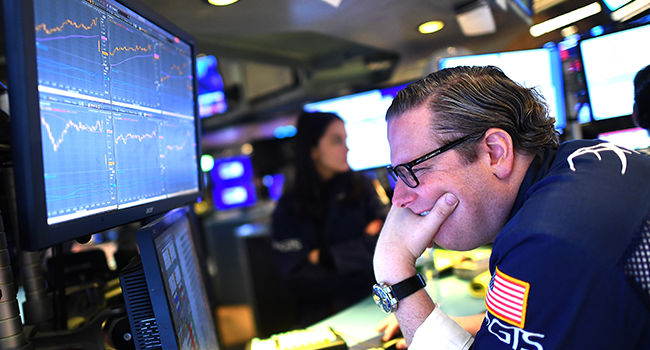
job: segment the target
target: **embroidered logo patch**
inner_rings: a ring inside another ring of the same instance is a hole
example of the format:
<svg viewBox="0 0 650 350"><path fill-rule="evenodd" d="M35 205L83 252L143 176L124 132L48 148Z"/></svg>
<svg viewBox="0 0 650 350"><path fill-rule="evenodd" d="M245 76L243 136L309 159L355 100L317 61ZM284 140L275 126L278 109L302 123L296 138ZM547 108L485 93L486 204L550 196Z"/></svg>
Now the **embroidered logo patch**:
<svg viewBox="0 0 650 350"><path fill-rule="evenodd" d="M567 159L570 169L575 172L576 168L573 160L577 157L582 156L588 154L592 154L596 156L598 160L602 159L600 152L613 151L619 158L621 160L622 166L621 174L624 175L626 171L627 165L627 159L625 154L639 153L635 151L631 151L618 147L613 144L604 142L606 143L601 143L594 146L581 148L573 152Z"/></svg>
<svg viewBox="0 0 650 350"><path fill-rule="evenodd" d="M520 328L524 328L526 317L527 301L530 288L530 284L509 276L497 269L489 284L486 299L486 306L489 312L498 318L510 324Z"/></svg>

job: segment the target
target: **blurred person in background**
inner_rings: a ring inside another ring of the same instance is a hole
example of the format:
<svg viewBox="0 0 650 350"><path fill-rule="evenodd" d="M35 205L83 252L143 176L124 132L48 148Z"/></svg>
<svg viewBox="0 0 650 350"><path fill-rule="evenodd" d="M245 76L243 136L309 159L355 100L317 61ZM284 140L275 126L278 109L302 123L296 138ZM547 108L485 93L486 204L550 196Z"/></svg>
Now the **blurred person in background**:
<svg viewBox="0 0 650 350"><path fill-rule="evenodd" d="M370 296L374 278L372 261L375 245L388 208L380 199L370 179L350 169L347 160L346 132L343 120L334 113L309 113L305 112L299 116L295 140L295 180L287 182L288 188L278 202L273 215L273 246L281 273L296 302L297 322L302 327L310 325Z"/></svg>

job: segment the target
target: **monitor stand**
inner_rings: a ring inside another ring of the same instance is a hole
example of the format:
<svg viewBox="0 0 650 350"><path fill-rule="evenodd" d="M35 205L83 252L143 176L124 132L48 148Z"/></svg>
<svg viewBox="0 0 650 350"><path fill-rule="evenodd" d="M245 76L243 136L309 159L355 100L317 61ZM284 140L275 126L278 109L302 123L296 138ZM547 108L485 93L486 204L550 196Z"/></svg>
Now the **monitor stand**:
<svg viewBox="0 0 650 350"><path fill-rule="evenodd" d="M106 350L106 343L109 342L113 349L133 349L134 347L125 306L109 307L101 311L87 323L75 330L48 331L38 330L39 326L31 325L23 326L18 305L17 292L15 285L2 217L0 212L0 320L0 350L8 349L17 350L63 350L68 349L91 350L97 349ZM20 259L23 264L23 279L27 281L26 292L30 294L40 294L40 289L44 287L44 283L39 282L43 277L38 275L40 270L34 268L35 264L29 264L39 253L24 252ZM44 306L52 301L39 297L28 308L28 314L38 314L37 306ZM43 308L40 312L48 316L47 308Z"/></svg>
<svg viewBox="0 0 650 350"><path fill-rule="evenodd" d="M29 342L33 345L35 350L59 350L70 349L91 350L95 349L106 350L106 340L108 339L114 349L118 349L133 348L126 310L124 306L110 307L103 310L91 320L77 329L45 332L36 331L35 327L31 326L25 326L25 334ZM104 334L104 329L109 332L106 338ZM125 345L129 343L132 345Z"/></svg>

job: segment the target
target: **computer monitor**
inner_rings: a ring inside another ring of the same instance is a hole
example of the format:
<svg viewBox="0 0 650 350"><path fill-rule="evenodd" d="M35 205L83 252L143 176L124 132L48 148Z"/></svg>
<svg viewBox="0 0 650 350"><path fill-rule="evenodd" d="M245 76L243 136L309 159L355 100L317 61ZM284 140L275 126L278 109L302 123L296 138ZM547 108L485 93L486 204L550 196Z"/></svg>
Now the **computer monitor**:
<svg viewBox="0 0 650 350"><path fill-rule="evenodd" d="M201 118L218 114L226 113L228 106L224 89L224 84L223 79L218 69L217 60L215 56L210 55L208 56L202 56L197 58L198 95L199 107L199 114Z"/></svg>
<svg viewBox="0 0 650 350"><path fill-rule="evenodd" d="M329 112L337 114L344 120L347 134L348 158L348 163L351 169L355 171L378 168L384 166L390 165L390 148L387 138L387 125L385 119L387 111L398 92L407 85L404 84L392 87L372 90L306 104L303 109L308 112Z"/></svg>
<svg viewBox="0 0 650 350"><path fill-rule="evenodd" d="M545 99L549 107L549 115L555 119L555 127L559 130L566 128L566 111L561 59L557 47L546 47L540 49L524 50L441 58L439 62L439 68L441 69L459 66L483 66L490 65L498 67L512 80L528 88L536 87Z"/></svg>
<svg viewBox="0 0 650 350"><path fill-rule="evenodd" d="M217 333L206 287L201 268L197 239L192 221L187 208L179 208L168 213L159 219L141 228L136 234L140 255L121 271L120 279L134 342L136 349L219 349Z"/></svg>
<svg viewBox="0 0 650 350"><path fill-rule="evenodd" d="M624 148L632 150L639 149L644 149L650 147L650 136L647 130L639 127L631 128L607 132L602 133L598 135L598 139L610 142Z"/></svg>
<svg viewBox="0 0 650 350"><path fill-rule="evenodd" d="M647 39L650 35L650 25L643 26L582 40L579 45L585 76L586 83L590 104L592 119L596 121L619 117L628 116L632 114L634 102L634 90L633 79L637 72L650 63L650 48L647 44Z"/></svg>
<svg viewBox="0 0 650 350"><path fill-rule="evenodd" d="M199 163L200 147L195 71L196 46L193 38L137 1L131 0L88 1L84 0L3 0L7 48L13 160L20 236L23 249L35 250L164 212L197 199L202 188Z"/></svg>
<svg viewBox="0 0 650 350"><path fill-rule="evenodd" d="M222 210L249 207L257 203L257 193L254 178L252 161L249 156L242 155L234 157L216 159L215 164L211 172L213 185L212 191L213 199L216 208Z"/></svg>

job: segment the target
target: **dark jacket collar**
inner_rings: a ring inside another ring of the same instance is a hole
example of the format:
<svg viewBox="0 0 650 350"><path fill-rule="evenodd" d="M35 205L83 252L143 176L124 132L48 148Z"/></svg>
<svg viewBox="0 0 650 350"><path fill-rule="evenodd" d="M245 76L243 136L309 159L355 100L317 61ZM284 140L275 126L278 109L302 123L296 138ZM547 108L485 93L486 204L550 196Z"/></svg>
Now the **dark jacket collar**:
<svg viewBox="0 0 650 350"><path fill-rule="evenodd" d="M509 216L508 220L512 219L523 205L527 198L528 191L533 185L539 181L548 173L550 168L556 157L557 150L548 148L544 150L544 154L543 158L538 155L534 159L530 165L525 177L520 187L516 200Z"/></svg>

